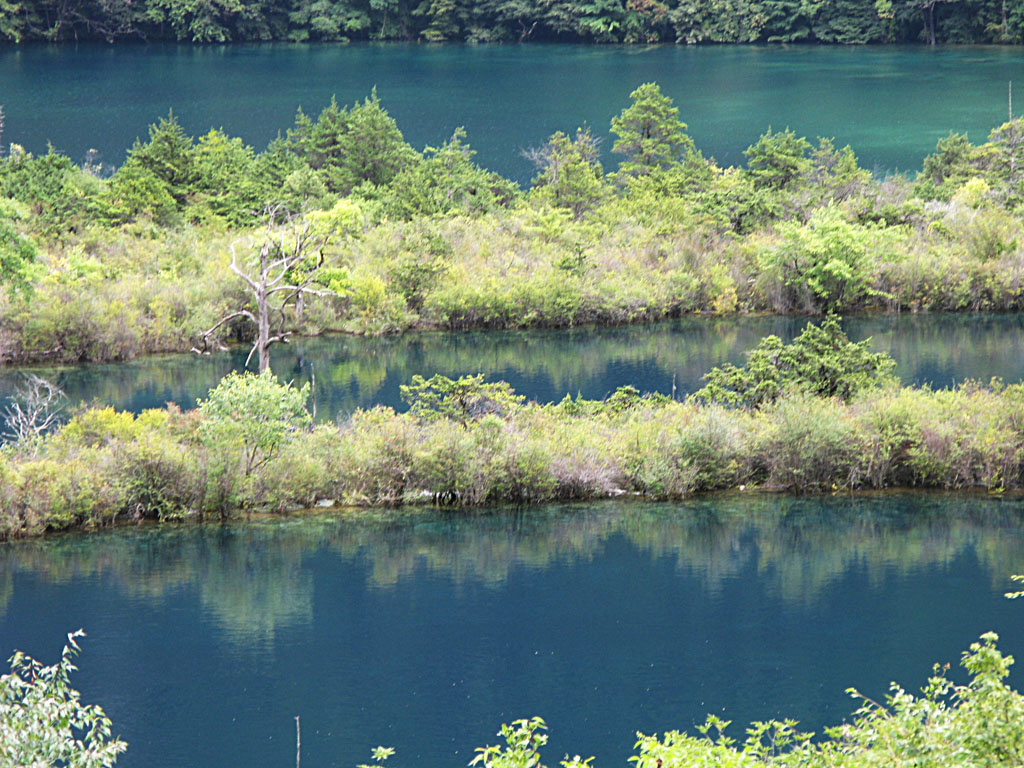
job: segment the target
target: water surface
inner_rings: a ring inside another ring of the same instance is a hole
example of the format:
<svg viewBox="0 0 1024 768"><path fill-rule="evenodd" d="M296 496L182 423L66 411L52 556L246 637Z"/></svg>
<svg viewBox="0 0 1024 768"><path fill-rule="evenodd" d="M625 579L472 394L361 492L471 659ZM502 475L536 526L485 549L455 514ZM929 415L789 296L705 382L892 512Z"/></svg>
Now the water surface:
<svg viewBox="0 0 1024 768"><path fill-rule="evenodd" d="M810 730L840 721L855 706L843 690L852 685L879 699L893 679L916 691L937 661L952 662L980 632L996 630L1004 650L1024 658L1024 607L1001 597L1024 560L1024 514L1019 501L962 495L899 493L798 499L771 495L718 495L678 504L607 503L455 515L275 518L223 526L139 527L0 545L0 656L18 648L52 662L67 631L82 626L89 633L75 680L86 701L101 703L131 747L117 765L129 768L288 766L294 758L294 715L303 717L303 765L352 768L378 743L397 747L396 766L451 768L468 763L474 747L495 742L494 731L511 718L542 714L552 730L545 761L552 766L566 753L597 756L596 766L625 766L636 732L691 727L710 711L735 721L735 736L751 718L796 717Z"/></svg>
<svg viewBox="0 0 1024 768"><path fill-rule="evenodd" d="M120 164L136 136L145 138L147 126L172 108L189 134L198 135L218 126L260 148L292 124L298 105L314 115L336 94L342 104L366 97L374 86L413 146L438 145L463 124L482 164L526 183L534 173L521 150L542 144L553 132L589 124L604 141L606 161L610 160L609 120L628 104L628 94L642 83L656 80L675 101L700 150L727 165L744 164L743 150L770 126L852 145L865 168L915 170L948 131L967 132L976 143L1007 118L1007 82L1024 83L1024 51L1020 47L656 46L319 44L143 45L16 45L0 48L0 96L7 118L4 142L17 142L38 153L50 143L80 163L92 147L109 163Z"/></svg>
<svg viewBox="0 0 1024 768"><path fill-rule="evenodd" d="M329 419L378 404L404 408L398 389L416 374L457 376L482 372L490 379L508 380L517 391L538 402L558 401L566 395L600 399L629 383L643 390L684 395L701 387L703 373L724 362L742 363L746 351L772 332L788 341L806 326L807 318L767 317L695 317L654 325L538 331L409 334L395 337L371 338L338 336L302 340L272 348L272 368L282 380L307 381L316 376L318 419ZM907 384L947 387L968 378L987 381L996 375L1010 382L1024 380L1024 316L1007 315L898 315L848 318L844 326L855 341L872 336L874 349L889 352L897 361L896 374ZM67 393L71 404L94 402L136 412L173 402L188 409L229 371L241 369L248 352L247 348L209 356L171 355L139 359L125 363L30 369L54 381ZM0 369L0 399L10 394L22 376L18 369Z"/></svg>

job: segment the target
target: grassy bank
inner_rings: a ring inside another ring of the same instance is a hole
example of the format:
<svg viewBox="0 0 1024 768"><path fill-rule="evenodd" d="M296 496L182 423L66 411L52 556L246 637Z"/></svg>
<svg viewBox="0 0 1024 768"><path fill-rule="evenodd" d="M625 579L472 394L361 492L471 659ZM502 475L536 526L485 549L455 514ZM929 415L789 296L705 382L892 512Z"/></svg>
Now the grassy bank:
<svg viewBox="0 0 1024 768"><path fill-rule="evenodd" d="M603 402L566 401L551 405L509 403L480 415L397 413L384 407L356 413L342 425L308 427L295 422L269 442L261 442L264 425L245 432L229 412L152 410L136 416L107 409L84 410L51 436L10 447L0 454L0 537L16 537L79 526L103 526L119 519L235 516L247 510L307 507L324 498L346 505L393 505L407 503L474 505L503 501L530 502L637 494L652 498L676 498L697 492L740 487L807 492L896 487L952 488L1014 491L1024 487L1024 385L968 385L948 390L887 387L848 401L793 393L757 410L730 409L721 405L642 398L626 390Z"/></svg>
<svg viewBox="0 0 1024 768"><path fill-rule="evenodd" d="M532 153L538 170L529 191L476 165L462 131L440 148L412 149L375 95L347 109L331 104L315 119L300 112L288 133L260 153L217 130L194 140L170 117L157 123L116 171L96 165L77 166L61 155L32 156L15 147L0 163L0 362L109 360L191 348L220 316L251 305L242 282L229 268L232 245L248 265L269 233L260 215L271 206L279 212L277 236L308 224L318 237L332 295L279 303L285 328L298 332L392 333L411 329L545 327L640 322L698 312L822 313L829 311L1015 311L1024 307L1024 225L1020 196L1024 119L1003 124L979 147L956 134L942 140L916 179L899 176L878 179L859 167L852 150L770 130L748 149L746 166L725 168L699 154L671 104L654 86L642 86L613 123L618 169L606 174L590 133L556 134ZM225 338L249 339L252 329L239 319L225 327Z"/></svg>

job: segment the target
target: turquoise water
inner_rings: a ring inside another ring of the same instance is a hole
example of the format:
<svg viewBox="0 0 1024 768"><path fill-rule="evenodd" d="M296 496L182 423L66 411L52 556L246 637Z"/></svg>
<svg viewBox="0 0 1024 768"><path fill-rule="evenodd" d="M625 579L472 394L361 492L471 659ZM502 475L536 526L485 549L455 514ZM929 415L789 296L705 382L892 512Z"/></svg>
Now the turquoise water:
<svg viewBox="0 0 1024 768"><path fill-rule="evenodd" d="M725 361L742 362L745 352L771 332L789 340L806 325L807 319L776 317L691 318L656 325L545 331L406 334L398 337L368 338L339 336L301 340L272 349L272 368L282 380L309 381L315 375L318 419L327 420L378 404L404 408L398 389L416 374L457 376L482 372L490 379L506 379L521 393L538 402L560 401L566 394L599 400L625 384L647 391L684 395L700 387L704 373ZM872 337L874 349L887 351L897 362L896 372L905 383L946 387L969 378L987 381L996 375L1009 382L1024 380L1024 317L1008 315L899 315L848 318L844 324L852 339ZM73 405L88 401L136 412L173 402L189 409L231 370L242 368L249 348L209 356L169 355L122 363L30 369L60 385ZM0 399L10 394L20 381L21 370L0 368Z"/></svg>
<svg viewBox="0 0 1024 768"><path fill-rule="evenodd" d="M72 45L0 47L0 99L8 118L3 142L18 142L39 153L49 142L79 162L92 147L109 163L119 164L130 144L171 107L189 132L196 135L219 126L260 148L292 123L298 105L315 114L336 94L343 104L365 97L374 86L413 146L437 145L463 124L482 164L526 183L533 173L521 150L543 143L555 130L571 131L586 122L602 137L607 158L609 120L628 104L628 94L642 82L657 81L675 101L699 148L724 164L743 164L742 152L768 128L790 128L809 137L826 136L853 147L867 169L919 169L923 158L949 130L966 131L976 143L1007 117L1007 82L1016 81L1024 105L1024 52L1018 47L866 47L653 46L649 47L543 45L249 44L224 46Z"/></svg>
<svg viewBox="0 0 1024 768"><path fill-rule="evenodd" d="M553 766L565 754L595 755L598 767L625 766L636 732L691 727L710 712L734 720L733 736L752 718L795 717L811 730L843 720L854 708L846 686L880 699L893 679L916 691L925 682L933 662L952 662L982 631L997 630L1004 650L1024 658L1024 606L1001 597L1024 560L1024 521L1020 502L975 496L918 493L804 498L769 495L720 495L678 504L608 503L441 516L288 517L225 525L141 527L0 545L0 657L18 648L49 661L56 658L65 632L82 626L88 632L75 681L86 701L103 704L130 749L117 766L140 768L288 766L294 761L294 716L302 716L302 765L347 768L368 761L373 745L398 748L389 765L457 768L510 719L541 714L551 727L545 763Z"/></svg>

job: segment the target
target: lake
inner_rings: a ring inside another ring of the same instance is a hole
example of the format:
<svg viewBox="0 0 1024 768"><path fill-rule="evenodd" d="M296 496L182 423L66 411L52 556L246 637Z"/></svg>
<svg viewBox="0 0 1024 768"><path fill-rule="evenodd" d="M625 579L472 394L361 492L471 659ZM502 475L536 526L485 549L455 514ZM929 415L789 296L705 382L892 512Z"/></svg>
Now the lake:
<svg viewBox="0 0 1024 768"><path fill-rule="evenodd" d="M745 351L757 345L763 336L773 333L788 341L806 326L807 318L760 316L756 317L693 317L652 325L557 330L411 334L372 338L341 336L297 340L286 346L273 347L272 368L282 380L309 381L315 375L318 419L328 420L379 404L404 409L398 389L417 373L428 377L438 372L451 377L482 372L490 379L508 380L518 392L537 402L554 402L568 395L600 400L624 384L644 390L682 396L702 386L703 373L724 362L742 363ZM1024 379L1024 317L1017 315L903 315L850 317L843 324L854 341L872 337L874 349L887 351L897 362L896 374L907 384L947 387L971 377L986 382L997 375L1010 383ZM189 409L229 372L242 368L249 348L203 357L195 355L166 355L116 363L26 369L50 379L66 392L71 406L90 401L136 412L172 402ZM0 367L0 399L10 395L21 379L22 370Z"/></svg>
<svg viewBox="0 0 1024 768"><path fill-rule="evenodd" d="M657 81L675 101L699 148L725 165L745 164L743 153L767 128L789 128L807 137L826 136L853 147L864 167L878 171L917 169L942 135L965 131L976 143L1007 118L1008 81L1024 86L1024 51L1020 47L656 46L353 44L254 44L191 46L122 43L8 46L0 48L0 100L7 117L3 143L18 142L35 152L44 152L49 142L78 162L94 147L107 163L120 164L136 136L145 138L147 126L172 110L189 133L197 136L217 126L261 149L292 124L297 107L316 115L335 94L342 104L366 97L375 85L384 104L414 146L439 145L463 124L482 164L526 184L534 173L521 151L541 144L556 130L571 132L585 123L604 139L605 167L611 169L609 122L629 103L628 94L642 82Z"/></svg>
<svg viewBox="0 0 1024 768"><path fill-rule="evenodd" d="M423 512L297 515L209 526L143 526L0 545L0 657L18 648L52 663L66 632L82 626L88 633L75 681L86 701L102 704L131 748L118 764L127 768L289 765L294 756L294 716L302 716L305 765L353 768L379 743L398 748L389 765L436 768L462 766L512 718L542 715L552 730L545 763L553 766L565 753L597 756L596 766L625 766L636 732L691 727L710 712L734 721L734 737L750 719L794 716L812 731L844 719L856 705L843 691L852 685L879 699L892 679L915 691L936 662L953 661L982 631L997 630L1004 651L1024 655L1024 607L1001 597L1024 560L1024 510L1019 497L898 492L801 498L764 494L720 494L668 505L621 501L454 514ZM524 183L532 175L521 150L588 122L610 147L607 126L638 84L655 79L676 101L700 149L725 164L743 163L742 150L769 126L852 144L868 169L914 169L948 130L967 131L975 142L1006 117L1006 82L1024 82L1024 51L1018 48L616 47L273 44L225 46L29 46L0 48L0 100L8 117L3 140L44 152L48 141L80 162L92 146L115 165L146 126L172 108L191 134L219 126L260 148L290 124L298 105L315 114L335 93L343 104L365 96L374 85L413 145L438 144L464 124L481 163ZM544 403L573 393L600 399L621 385L684 395L717 363L737 361L768 332L792 339L806 321L793 318L689 318L653 326L547 331L308 339L274 351L273 368L283 379L315 380L321 419L381 403L399 407L398 387L413 375L485 373ZM944 386L969 377L1024 379L1024 329L1019 316L901 316L848 318L846 330L895 356L903 382ZM164 356L117 364L31 369L56 380L73 402L94 401L136 411L174 401L188 408L247 354L238 350L210 357ZM10 393L21 372L2 370L0 396Z"/></svg>
<svg viewBox="0 0 1024 768"><path fill-rule="evenodd" d="M378 743L398 749L387 765L450 768L468 764L475 747L495 743L497 727L513 718L542 715L551 729L545 764L554 765L565 753L597 756L595 766L625 766L636 732L691 727L710 712L732 720L735 737L751 719L789 716L813 730L843 720L856 706L843 690L851 685L878 699L894 679L914 691L924 684L934 662L952 662L982 631L997 630L1003 651L1024 655L1024 606L1001 597L1024 562L1024 512L1019 501L966 494L890 493L799 498L757 494L715 495L672 505L614 502L456 514L296 516L208 526L133 527L0 545L0 654L18 648L52 663L67 631L83 626L88 634L74 681L87 702L101 703L131 747L117 764L126 768L287 766L294 758L294 716L301 716L303 766L355 768Z"/></svg>

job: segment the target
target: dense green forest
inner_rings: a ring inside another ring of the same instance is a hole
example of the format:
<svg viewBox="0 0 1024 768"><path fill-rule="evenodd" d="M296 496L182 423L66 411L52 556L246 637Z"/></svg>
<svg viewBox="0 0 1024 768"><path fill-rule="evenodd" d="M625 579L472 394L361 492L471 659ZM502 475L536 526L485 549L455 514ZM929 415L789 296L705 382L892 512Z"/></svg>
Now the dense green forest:
<svg viewBox="0 0 1024 768"><path fill-rule="evenodd" d="M854 44L879 43L1024 43L1024 5L1006 0L257 0L0 0L0 41L122 39L210 42L282 40L302 41L378 40L499 42L560 40L606 43L823 43Z"/></svg>

